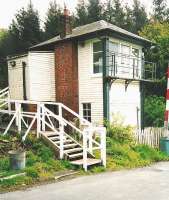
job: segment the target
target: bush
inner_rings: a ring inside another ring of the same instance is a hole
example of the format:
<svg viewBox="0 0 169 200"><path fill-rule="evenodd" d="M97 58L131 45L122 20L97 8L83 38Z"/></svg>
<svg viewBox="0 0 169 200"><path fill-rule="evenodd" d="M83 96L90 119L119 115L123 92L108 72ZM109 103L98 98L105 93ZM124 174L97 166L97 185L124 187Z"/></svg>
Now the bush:
<svg viewBox="0 0 169 200"><path fill-rule="evenodd" d="M134 142L133 135L133 131L132 127L128 126L123 126L119 124L113 124L107 121L105 123L107 130L107 136L116 141L122 143L132 143Z"/></svg>
<svg viewBox="0 0 169 200"><path fill-rule="evenodd" d="M30 167L25 170L27 176L31 177L32 178L38 178L39 176L38 170L34 167Z"/></svg>
<svg viewBox="0 0 169 200"><path fill-rule="evenodd" d="M144 117L145 127L154 126L159 127L163 126L164 122L165 103L165 98L163 97L154 96L150 96L145 99L144 110Z"/></svg>
<svg viewBox="0 0 169 200"><path fill-rule="evenodd" d="M5 158L0 158L0 171L6 171L4 170L8 171L10 167L9 166L9 158L7 157L3 157Z"/></svg>

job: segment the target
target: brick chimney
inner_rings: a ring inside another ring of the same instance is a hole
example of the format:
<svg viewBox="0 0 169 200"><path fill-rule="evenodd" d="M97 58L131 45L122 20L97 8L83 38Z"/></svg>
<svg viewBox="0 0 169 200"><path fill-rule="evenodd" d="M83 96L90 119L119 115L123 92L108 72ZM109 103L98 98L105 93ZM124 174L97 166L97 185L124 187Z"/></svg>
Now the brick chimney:
<svg viewBox="0 0 169 200"><path fill-rule="evenodd" d="M67 8L65 4L64 9L64 13L61 20L62 24L62 28L61 35L62 38L66 37L66 35L68 35L72 33L72 22L69 10Z"/></svg>

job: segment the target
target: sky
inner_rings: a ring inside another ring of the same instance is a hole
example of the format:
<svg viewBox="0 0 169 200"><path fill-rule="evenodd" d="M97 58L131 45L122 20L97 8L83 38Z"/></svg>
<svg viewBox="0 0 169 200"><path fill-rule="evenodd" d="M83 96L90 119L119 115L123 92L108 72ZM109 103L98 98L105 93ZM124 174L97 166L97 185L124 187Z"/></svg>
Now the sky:
<svg viewBox="0 0 169 200"><path fill-rule="evenodd" d="M7 28L10 24L13 18L17 11L23 7L26 7L30 0L0 0L1 1L0 12L0 28ZM47 10L50 0L32 0L32 2L34 6L39 12L40 18L43 21L45 19L45 15L47 11ZM78 0L57 0L55 1L63 7L64 3L65 1L65 3L70 10L74 10ZM145 5L147 10L150 11L151 9L151 2L154 0L141 0L139 1ZM123 0L123 2L128 3L130 6L133 1L134 0ZM168 4L169 6L169 0L167 0ZM103 0L101 1L106 1L104 0Z"/></svg>

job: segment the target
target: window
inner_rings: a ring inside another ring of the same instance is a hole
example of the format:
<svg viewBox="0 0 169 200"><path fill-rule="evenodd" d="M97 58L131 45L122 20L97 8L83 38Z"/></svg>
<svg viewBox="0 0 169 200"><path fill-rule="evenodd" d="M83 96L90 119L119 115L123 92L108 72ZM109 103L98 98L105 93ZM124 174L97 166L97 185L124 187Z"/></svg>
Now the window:
<svg viewBox="0 0 169 200"><path fill-rule="evenodd" d="M138 76L138 74L139 68L138 70L139 66L139 49L133 48L132 49L132 66L133 66L135 70L134 71L134 75Z"/></svg>
<svg viewBox="0 0 169 200"><path fill-rule="evenodd" d="M128 65L130 64L130 46L125 45L121 45L121 52L122 56L121 60L121 64Z"/></svg>
<svg viewBox="0 0 169 200"><path fill-rule="evenodd" d="M113 68L111 69L113 73L114 72L115 73L117 71L116 66L117 68L118 53L118 46L119 48L118 43L113 42L109 42L109 66Z"/></svg>
<svg viewBox="0 0 169 200"><path fill-rule="evenodd" d="M87 120L91 122L91 103L83 103L83 117Z"/></svg>
<svg viewBox="0 0 169 200"><path fill-rule="evenodd" d="M102 42L100 41L93 43L93 72L94 74L101 73L102 73L103 65L103 57L102 53L103 55L102 46Z"/></svg>

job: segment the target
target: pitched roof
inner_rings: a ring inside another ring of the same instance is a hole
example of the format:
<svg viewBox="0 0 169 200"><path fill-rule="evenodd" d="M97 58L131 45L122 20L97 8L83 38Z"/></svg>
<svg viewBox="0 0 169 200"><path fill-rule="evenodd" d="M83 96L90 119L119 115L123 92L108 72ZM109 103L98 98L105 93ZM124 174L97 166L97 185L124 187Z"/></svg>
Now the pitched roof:
<svg viewBox="0 0 169 200"><path fill-rule="evenodd" d="M32 49L38 47L44 46L55 43L59 41L69 39L79 37L88 34L103 30L107 30L125 35L131 38L141 41L141 42L152 43L150 40L146 39L135 34L125 30L119 27L109 23L103 20L102 20L95 22L85 25L77 27L72 30L72 34L68 35L65 36L67 37L62 38L59 36L57 36L53 38L36 45L30 48Z"/></svg>

